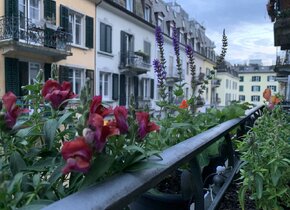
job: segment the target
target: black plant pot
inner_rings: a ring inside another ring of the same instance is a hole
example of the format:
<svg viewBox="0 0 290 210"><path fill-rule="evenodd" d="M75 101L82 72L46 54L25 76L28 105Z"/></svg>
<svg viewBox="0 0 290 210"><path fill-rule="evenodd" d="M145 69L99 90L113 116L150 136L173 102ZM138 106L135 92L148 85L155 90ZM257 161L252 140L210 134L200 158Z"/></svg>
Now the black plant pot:
<svg viewBox="0 0 290 210"><path fill-rule="evenodd" d="M175 171L169 176L161 182L160 182L156 188L151 189L142 195L131 204L130 207L131 210L188 210L190 206L190 201L189 196L185 193L188 192L187 186L190 185L190 181L183 177L191 178L190 173L186 170L179 170L181 169ZM191 195L192 193L189 189L189 194ZM186 174L189 175L190 176L186 176ZM181 182L184 183L185 184L181 184Z"/></svg>
<svg viewBox="0 0 290 210"><path fill-rule="evenodd" d="M188 210L191 203L187 200L183 199L181 194L170 194L159 192L158 190L152 189L151 189L138 198L138 199L131 204L130 205L130 210Z"/></svg>

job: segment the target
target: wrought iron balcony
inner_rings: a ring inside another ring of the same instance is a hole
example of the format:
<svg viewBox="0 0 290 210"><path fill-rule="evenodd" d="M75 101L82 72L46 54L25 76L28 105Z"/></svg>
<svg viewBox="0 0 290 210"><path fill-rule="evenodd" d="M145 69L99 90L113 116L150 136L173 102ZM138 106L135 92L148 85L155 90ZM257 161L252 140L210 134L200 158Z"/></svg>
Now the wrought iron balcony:
<svg viewBox="0 0 290 210"><path fill-rule="evenodd" d="M70 43L71 35L65 32L59 27L49 27L50 24L46 23L43 21L37 22L27 18L18 16L14 17L0 17L0 48L3 48L2 52L6 55L17 55L21 53L29 53L33 55L44 56L49 56L52 60L57 61L65 58L71 54L70 49L71 51Z"/></svg>
<svg viewBox="0 0 290 210"><path fill-rule="evenodd" d="M285 50L282 55L277 55L276 61L276 65L274 69L275 72L277 72L277 76L288 76L290 73L290 52L289 50ZM282 53L282 52L283 51L279 52Z"/></svg>
<svg viewBox="0 0 290 210"><path fill-rule="evenodd" d="M166 75L166 82L169 83L173 83L181 81L185 79L184 69L182 69L181 77L180 75L179 75L177 67L173 67L172 70L169 70Z"/></svg>
<svg viewBox="0 0 290 210"><path fill-rule="evenodd" d="M138 55L134 52L128 52L124 53L120 53L120 61L119 68L121 72L122 73L132 75L136 75L143 74L149 71L150 71L151 65L145 58L139 55Z"/></svg>
<svg viewBox="0 0 290 210"><path fill-rule="evenodd" d="M221 84L221 80L219 79L212 79L211 82L211 86L214 87L219 87Z"/></svg>

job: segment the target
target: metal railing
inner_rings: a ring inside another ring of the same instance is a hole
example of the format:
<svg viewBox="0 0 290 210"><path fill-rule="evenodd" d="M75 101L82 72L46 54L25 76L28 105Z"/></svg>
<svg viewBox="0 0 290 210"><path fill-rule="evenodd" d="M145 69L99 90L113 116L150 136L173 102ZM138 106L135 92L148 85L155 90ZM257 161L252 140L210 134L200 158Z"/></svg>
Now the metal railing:
<svg viewBox="0 0 290 210"><path fill-rule="evenodd" d="M120 68L131 68L148 70L149 71L151 66L152 65L145 60L142 56L138 55L134 52L128 52L124 53L120 53Z"/></svg>
<svg viewBox="0 0 290 210"><path fill-rule="evenodd" d="M53 29L47 26L50 25L43 21L37 22L31 19L25 17L17 16L2 16L0 19L0 41L14 40L28 44L47 47L69 52L70 52L71 48L70 44L71 38L71 34L63 31L61 27L56 27Z"/></svg>
<svg viewBox="0 0 290 210"><path fill-rule="evenodd" d="M215 198L207 209L215 209L232 180L240 164L238 157L233 148L232 143L233 131L237 139L241 138L254 123L257 118L262 115L262 110L264 106L259 106L249 111L245 117L243 117L227 121L165 150L160 155L163 160L150 159L150 161L159 163L165 166L146 169L138 172L130 173L123 173L110 178L103 182L84 190L73 194L44 208L46 210L75 209L93 209L97 210L112 209L121 209L127 206L141 195L158 184L162 180L183 164L187 163L191 164L192 178L194 182L194 195L195 209L201 210L205 210L204 201L204 195L200 167L197 159L197 155L221 138L224 138L226 145L226 152L229 166L233 168L230 175L220 189Z"/></svg>

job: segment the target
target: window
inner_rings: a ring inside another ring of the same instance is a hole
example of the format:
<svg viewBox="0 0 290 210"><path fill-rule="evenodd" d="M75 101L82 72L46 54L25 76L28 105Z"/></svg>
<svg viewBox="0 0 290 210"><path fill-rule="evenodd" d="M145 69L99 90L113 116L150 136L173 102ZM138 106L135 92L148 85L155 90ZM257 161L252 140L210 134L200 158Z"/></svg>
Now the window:
<svg viewBox="0 0 290 210"><path fill-rule="evenodd" d="M189 62L185 63L187 64L186 73L188 76L190 71L190 66Z"/></svg>
<svg viewBox="0 0 290 210"><path fill-rule="evenodd" d="M244 86L240 85L239 87L239 91L242 92L244 91Z"/></svg>
<svg viewBox="0 0 290 210"><path fill-rule="evenodd" d="M226 79L226 87L228 90L229 86L229 81L230 80Z"/></svg>
<svg viewBox="0 0 290 210"><path fill-rule="evenodd" d="M260 82L261 81L261 77L259 76L252 76L252 81L255 82Z"/></svg>
<svg viewBox="0 0 290 210"><path fill-rule="evenodd" d="M40 20L40 0L29 0L29 18L36 20Z"/></svg>
<svg viewBox="0 0 290 210"><path fill-rule="evenodd" d="M268 82L272 82L276 81L276 76L267 76L267 80Z"/></svg>
<svg viewBox="0 0 290 210"><path fill-rule="evenodd" d="M149 5L145 5L144 10L144 19L149 22L151 22L151 7Z"/></svg>
<svg viewBox="0 0 290 210"><path fill-rule="evenodd" d="M68 76L69 80L67 81L71 82L72 86L72 91L77 94L80 94L82 86L85 84L83 84L84 82L84 71L81 69L74 68L70 68L69 71L69 78Z"/></svg>
<svg viewBox="0 0 290 210"><path fill-rule="evenodd" d="M188 86L185 90L185 96L187 100L189 97L189 89Z"/></svg>
<svg viewBox="0 0 290 210"><path fill-rule="evenodd" d="M133 0L126 0L126 9L132 12L133 12Z"/></svg>
<svg viewBox="0 0 290 210"><path fill-rule="evenodd" d="M83 36L84 30L84 16L72 10L69 10L69 17L68 32L72 35L71 40L73 44L78 45L82 45L84 44L83 40L84 40Z"/></svg>
<svg viewBox="0 0 290 210"><path fill-rule="evenodd" d="M244 81L244 76L239 76L239 81L242 82Z"/></svg>
<svg viewBox="0 0 290 210"><path fill-rule="evenodd" d="M144 60L144 62L150 64L151 62L151 43L146 41L144 41L144 53L147 55L143 58Z"/></svg>
<svg viewBox="0 0 290 210"><path fill-rule="evenodd" d="M145 78L144 80L143 78L143 86L144 84L143 89L144 87L143 91L144 89L143 95L145 100L151 99L150 98L150 79Z"/></svg>
<svg viewBox="0 0 290 210"><path fill-rule="evenodd" d="M268 88L275 92L277 91L277 87L274 85L270 85L266 87Z"/></svg>
<svg viewBox="0 0 290 210"><path fill-rule="evenodd" d="M29 63L29 84L33 84L34 83L34 79L35 79L40 69L40 64L38 63Z"/></svg>
<svg viewBox="0 0 290 210"><path fill-rule="evenodd" d="M108 53L112 53L112 27L109 25L102 23L100 23L100 51L106 52Z"/></svg>
<svg viewBox="0 0 290 210"><path fill-rule="evenodd" d="M100 72L100 81L99 85L100 95L104 98L102 99L106 100L110 99L110 93L111 93L110 89L111 79L111 75L110 73Z"/></svg>
<svg viewBox="0 0 290 210"><path fill-rule="evenodd" d="M251 101L254 102L259 102L260 100L260 96L256 95L252 95L254 96L251 96Z"/></svg>
<svg viewBox="0 0 290 210"><path fill-rule="evenodd" d="M245 101L245 95L239 95L239 101Z"/></svg>
<svg viewBox="0 0 290 210"><path fill-rule="evenodd" d="M253 91L251 92L259 92L260 90L260 86L252 86L251 90Z"/></svg>

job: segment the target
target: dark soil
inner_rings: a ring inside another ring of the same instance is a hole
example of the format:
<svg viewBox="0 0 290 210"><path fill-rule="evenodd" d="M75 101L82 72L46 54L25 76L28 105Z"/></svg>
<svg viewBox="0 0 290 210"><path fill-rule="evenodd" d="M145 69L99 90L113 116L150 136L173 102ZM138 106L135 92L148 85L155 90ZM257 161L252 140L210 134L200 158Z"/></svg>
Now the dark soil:
<svg viewBox="0 0 290 210"><path fill-rule="evenodd" d="M234 180L238 180L236 176L233 181L227 190L224 196L220 202L220 204L217 210L241 210L239 202L238 194L238 190L239 190L241 184ZM164 193L175 194L181 193L180 184L180 178L181 172L179 171L175 171L177 172L174 172L156 186L157 190ZM254 201L249 198L249 194L246 194L245 199L246 199L245 204L245 210L256 210Z"/></svg>
<svg viewBox="0 0 290 210"><path fill-rule="evenodd" d="M223 198L220 203L218 210L241 210L238 197L238 191L240 187L240 184L236 183L238 182L233 181L227 190ZM248 193L245 197L245 209L248 210L256 210L254 201L252 200L250 200Z"/></svg>

